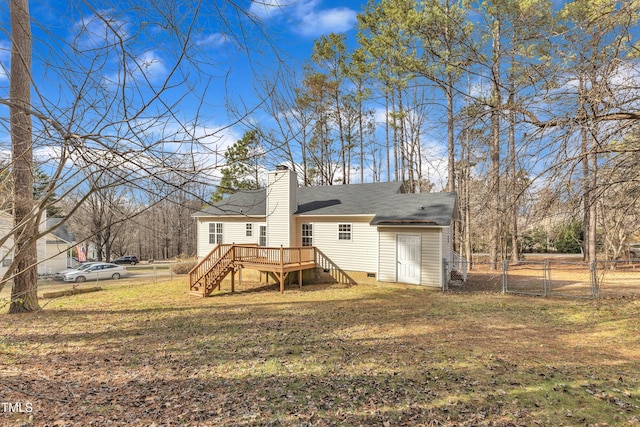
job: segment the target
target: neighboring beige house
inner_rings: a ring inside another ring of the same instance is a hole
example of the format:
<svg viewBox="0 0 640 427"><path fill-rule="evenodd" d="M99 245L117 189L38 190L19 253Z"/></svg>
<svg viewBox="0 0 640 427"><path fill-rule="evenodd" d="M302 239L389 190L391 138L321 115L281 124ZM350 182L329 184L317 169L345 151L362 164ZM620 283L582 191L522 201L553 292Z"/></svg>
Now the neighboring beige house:
<svg viewBox="0 0 640 427"><path fill-rule="evenodd" d="M39 275L48 275L64 269L68 267L71 260L71 251L75 244L73 234L69 233L63 224L37 241L37 253L38 265L37 270ZM2 277L13 260L13 249L14 241L11 236L0 248L0 277ZM0 212L0 235L5 236L9 234L13 227L13 220L12 216L4 212ZM40 228L42 230L51 229L62 220L55 218L42 221Z"/></svg>
<svg viewBox="0 0 640 427"><path fill-rule="evenodd" d="M74 234L69 232L65 224L59 224L63 220L59 218L49 218L46 222L47 229L55 229L44 237L46 243L44 256L39 264L39 274L52 274L73 266L78 263L72 259L72 251L76 244Z"/></svg>
<svg viewBox="0 0 640 427"><path fill-rule="evenodd" d="M307 187L299 187L296 174L285 167L281 166L268 174L268 188L258 190L240 191L195 214L198 238L197 247L199 259L205 258L219 243L252 244L269 247L290 247L315 246L334 264L356 282L397 282L442 288L449 273L446 269L452 256L451 229L457 213L457 198L455 193L406 193L404 184L399 182Z"/></svg>

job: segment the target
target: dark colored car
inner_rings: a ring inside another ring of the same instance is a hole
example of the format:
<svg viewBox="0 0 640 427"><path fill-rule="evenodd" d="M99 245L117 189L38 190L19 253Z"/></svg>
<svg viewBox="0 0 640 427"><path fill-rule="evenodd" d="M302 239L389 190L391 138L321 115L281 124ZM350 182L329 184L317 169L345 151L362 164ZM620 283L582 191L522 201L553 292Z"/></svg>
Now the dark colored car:
<svg viewBox="0 0 640 427"><path fill-rule="evenodd" d="M134 265L140 262L139 258L136 256L122 256L112 261L112 263L119 264L127 264Z"/></svg>

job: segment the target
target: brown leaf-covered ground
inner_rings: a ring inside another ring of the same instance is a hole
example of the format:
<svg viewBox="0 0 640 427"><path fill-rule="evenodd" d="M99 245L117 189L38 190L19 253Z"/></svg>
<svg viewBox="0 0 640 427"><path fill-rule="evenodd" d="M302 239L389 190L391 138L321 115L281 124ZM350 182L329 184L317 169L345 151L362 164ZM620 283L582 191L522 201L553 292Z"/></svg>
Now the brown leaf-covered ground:
<svg viewBox="0 0 640 427"><path fill-rule="evenodd" d="M640 300L631 298L595 301L447 293L406 286L307 286L301 290L291 286L283 295L271 288L252 288L246 284L235 294L223 292L206 299L188 296L185 278L156 284L112 283L99 292L43 301L44 310L27 316L0 314L0 426L475 426L640 425Z"/></svg>

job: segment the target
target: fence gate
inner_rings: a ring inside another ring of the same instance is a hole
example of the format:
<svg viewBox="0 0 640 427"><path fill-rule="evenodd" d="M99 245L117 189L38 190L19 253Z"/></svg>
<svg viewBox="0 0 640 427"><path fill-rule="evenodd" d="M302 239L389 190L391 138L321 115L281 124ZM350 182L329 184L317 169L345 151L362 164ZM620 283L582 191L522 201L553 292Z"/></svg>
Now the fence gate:
<svg viewBox="0 0 640 427"><path fill-rule="evenodd" d="M545 261L522 261L511 263L508 261L503 261L502 267L503 287L503 293L539 296L547 296L547 291L548 263Z"/></svg>
<svg viewBox="0 0 640 427"><path fill-rule="evenodd" d="M595 264L590 265L583 262L574 262L550 261L548 269L548 282L547 289L550 296L593 299L598 298L598 282L595 273Z"/></svg>

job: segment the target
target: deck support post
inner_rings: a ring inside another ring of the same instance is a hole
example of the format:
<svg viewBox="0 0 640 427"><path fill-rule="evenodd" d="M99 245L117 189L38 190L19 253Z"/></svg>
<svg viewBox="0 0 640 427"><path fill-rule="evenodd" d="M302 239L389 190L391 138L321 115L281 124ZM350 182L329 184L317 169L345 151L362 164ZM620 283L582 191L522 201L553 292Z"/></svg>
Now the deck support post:
<svg viewBox="0 0 640 427"><path fill-rule="evenodd" d="M231 292L233 293L235 290L235 269L232 268L230 274L231 272Z"/></svg>
<svg viewBox="0 0 640 427"><path fill-rule="evenodd" d="M299 287L302 288L302 283L303 279L302 274L303 276L303 270L298 270L299 278L298 276L299 282Z"/></svg>
<svg viewBox="0 0 640 427"><path fill-rule="evenodd" d="M280 292L283 293L284 291L284 281L285 277L284 270L284 263L283 256L284 252L282 244L280 247L280 272L279 276L280 280Z"/></svg>

